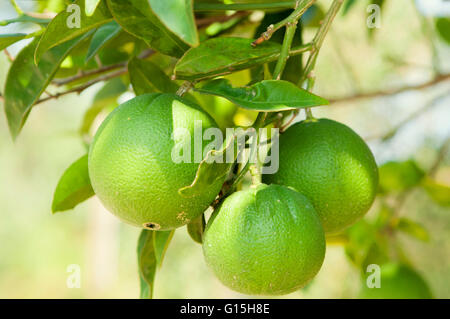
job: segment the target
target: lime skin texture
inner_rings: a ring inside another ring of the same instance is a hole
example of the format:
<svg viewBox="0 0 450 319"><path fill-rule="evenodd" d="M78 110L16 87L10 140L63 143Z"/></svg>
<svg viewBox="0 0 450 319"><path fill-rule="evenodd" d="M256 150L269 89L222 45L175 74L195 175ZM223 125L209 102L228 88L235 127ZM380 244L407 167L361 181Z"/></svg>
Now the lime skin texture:
<svg viewBox="0 0 450 319"><path fill-rule="evenodd" d="M432 299L433 297L431 291L423 278L415 271L406 265L398 263L387 263L381 266L380 287L369 288L365 282L360 292L359 298L364 299Z"/></svg>
<svg viewBox="0 0 450 319"><path fill-rule="evenodd" d="M214 213L208 222L203 239L203 252L208 265L223 284L238 292L251 295L280 295L290 293L303 287L315 276L321 267L325 253L325 241L324 232L318 216L308 199L294 190L283 186L261 184L256 187L234 193L226 199Z"/></svg>
<svg viewBox="0 0 450 319"><path fill-rule="evenodd" d="M102 123L95 136L89 152L89 174L94 191L106 208L123 221L135 226L156 230L167 230L176 228L186 224L191 220L203 213L220 191L223 181L219 179L198 196L187 198L182 196L177 192L181 188L192 184L200 163L194 163L194 121L201 121L202 130L217 126L213 119L196 105L172 94L153 93L139 96L117 107ZM172 159L172 150L175 144L184 145L190 142L191 158L189 163L175 163ZM173 134L176 129L184 129L181 134ZM204 140L202 148L207 144Z"/></svg>
<svg viewBox="0 0 450 319"><path fill-rule="evenodd" d="M338 233L365 215L371 206L376 196L378 184L378 169L373 154L361 137L346 125L327 119L313 119L296 123L280 136L279 169L275 174L263 175L263 181L292 187L310 199L321 219L326 234Z"/></svg>

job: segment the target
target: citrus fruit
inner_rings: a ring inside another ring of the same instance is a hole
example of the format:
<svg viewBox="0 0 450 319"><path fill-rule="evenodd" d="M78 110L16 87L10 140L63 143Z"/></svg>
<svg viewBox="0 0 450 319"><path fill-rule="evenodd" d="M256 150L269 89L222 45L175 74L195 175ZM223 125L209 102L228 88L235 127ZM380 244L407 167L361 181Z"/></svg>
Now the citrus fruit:
<svg viewBox="0 0 450 319"><path fill-rule="evenodd" d="M165 230L182 226L202 213L215 198L220 190L223 181L216 181L200 195L190 198L182 197L178 192L179 188L192 184L199 164L194 162L194 122L201 121L202 130L216 126L214 120L196 105L171 94L154 93L137 97L121 105L109 114L98 130L89 151L89 173L93 189L107 209L124 221L136 226L157 230ZM187 144L192 153L187 163L172 160L172 153L175 143L180 147Z"/></svg>
<svg viewBox="0 0 450 319"><path fill-rule="evenodd" d="M242 293L253 295L278 295L290 293L304 286L317 274L323 262L325 251L325 240L324 233L320 220L308 199L294 190L283 186L261 184L256 187L234 193L225 200L208 221L203 240L203 251L207 263L222 283L232 289Z"/></svg>
<svg viewBox="0 0 450 319"><path fill-rule="evenodd" d="M263 176L264 183L275 183L292 187L310 199L321 219L326 233L335 233L352 224L366 213L372 204L376 194L378 182L378 169L371 151L362 139L351 129L345 125L328 119L314 119L296 123L280 136L279 145L279 169L275 174Z"/></svg>
<svg viewBox="0 0 450 319"><path fill-rule="evenodd" d="M433 298L430 290L427 284L421 276L415 271L406 265L395 263L388 263L381 266L380 283L380 287L369 288L365 283L358 296L363 299L429 299Z"/></svg>

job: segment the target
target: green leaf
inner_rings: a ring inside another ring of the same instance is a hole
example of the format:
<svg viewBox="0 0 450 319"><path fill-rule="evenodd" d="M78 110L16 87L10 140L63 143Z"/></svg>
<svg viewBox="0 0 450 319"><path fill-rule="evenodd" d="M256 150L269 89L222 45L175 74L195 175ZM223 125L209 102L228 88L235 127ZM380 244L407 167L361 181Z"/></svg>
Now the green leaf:
<svg viewBox="0 0 450 319"><path fill-rule="evenodd" d="M187 229L188 233L192 239L196 242L200 244L202 244L202 238L205 228L206 224L204 216L204 214L201 214L201 215L194 219L187 225Z"/></svg>
<svg viewBox="0 0 450 319"><path fill-rule="evenodd" d="M0 51L5 49L11 45L17 42L26 38L29 35L21 33L17 33L15 34L0 34Z"/></svg>
<svg viewBox="0 0 450 319"><path fill-rule="evenodd" d="M33 62L33 55L39 39L36 39L32 42L20 52L14 61L9 71L5 87L5 110L11 134L14 140L20 132L33 106L50 82L57 71L61 63L73 48L82 41L88 34L62 44L44 53L37 65Z"/></svg>
<svg viewBox="0 0 450 319"><path fill-rule="evenodd" d="M178 86L175 82L170 79L157 65L152 62L135 58L129 62L128 67L131 82L136 95L141 95L147 93L159 92L172 93L176 93Z"/></svg>
<svg viewBox="0 0 450 319"><path fill-rule="evenodd" d="M96 55L99 50L109 41L119 34L122 28L114 21L112 21L100 27L94 34L91 41L85 61L87 62Z"/></svg>
<svg viewBox="0 0 450 319"><path fill-rule="evenodd" d="M172 231L153 231L154 248L156 261L157 263L157 267L161 267L166 252L175 232L175 230L170 230Z"/></svg>
<svg viewBox="0 0 450 319"><path fill-rule="evenodd" d="M450 44L450 18L446 17L441 17L443 18L438 18L435 23L436 29L440 37L448 44Z"/></svg>
<svg viewBox="0 0 450 319"><path fill-rule="evenodd" d="M414 161L410 160L403 162L389 162L382 165L379 169L379 187L381 192L383 193L399 191L404 191L408 189L412 188L418 185L422 180L424 173L417 165Z"/></svg>
<svg viewBox="0 0 450 319"><path fill-rule="evenodd" d="M422 185L423 187L426 191L433 201L440 205L445 207L449 207L450 205L450 187L447 185L441 184L435 181L430 178L426 178L428 179L425 179Z"/></svg>
<svg viewBox="0 0 450 319"><path fill-rule="evenodd" d="M199 92L223 97L244 108L258 111L275 112L298 108L304 108L328 104L328 101L296 86L290 82L281 80L264 80L247 87L233 88L229 80L223 79L217 79L207 83L197 90Z"/></svg>
<svg viewBox="0 0 450 319"><path fill-rule="evenodd" d="M121 26L124 30L137 37L144 40L154 49L164 54L176 57L180 57L190 47L180 39L162 24L152 11L147 0L107 0L108 5L114 18Z"/></svg>
<svg viewBox="0 0 450 319"><path fill-rule="evenodd" d="M73 39L91 30L109 22L112 21L112 17L105 3L101 2L96 9L92 16L86 16L84 8L84 1L79 0L75 2L81 10L81 12L64 10L55 17L49 24L36 49L35 58L36 64L40 60L43 54L52 48L60 44ZM79 13L80 21L79 27L74 24L75 18Z"/></svg>
<svg viewBox="0 0 450 319"><path fill-rule="evenodd" d="M92 16L94 13L101 0L85 0L85 12L86 16Z"/></svg>
<svg viewBox="0 0 450 319"><path fill-rule="evenodd" d="M61 211L69 210L94 195L94 192L91 185L88 172L88 155L86 154L73 163L63 174L59 181L54 194L52 205L52 212L55 213Z"/></svg>
<svg viewBox="0 0 450 319"><path fill-rule="evenodd" d="M143 229L138 240L137 255L138 253L138 266L140 281L140 298L145 299L151 299L153 294L153 289L155 276L158 265L160 265L165 252L173 236L174 230L170 231L154 231Z"/></svg>
<svg viewBox="0 0 450 319"><path fill-rule="evenodd" d="M177 79L192 80L200 80L226 74L276 60L279 54L281 48L280 44L267 41L255 47L251 46L252 40L243 38L233 38L215 38L204 41L198 47L189 49L185 54L178 62L175 68L175 74Z"/></svg>
<svg viewBox="0 0 450 319"><path fill-rule="evenodd" d="M224 180L228 174L238 153L237 149L239 140L237 135L241 133L235 133L230 138L229 136L220 150L215 150L213 149L208 152L205 157L200 163L194 180L192 184L179 189L178 192L182 197L191 198L197 196L203 193L205 189L219 180ZM229 149L234 148L232 153L234 157L233 159L227 158L227 150L231 150ZM221 158L221 163L215 160Z"/></svg>
<svg viewBox="0 0 450 319"><path fill-rule="evenodd" d="M361 268L367 256L369 250L376 240L376 230L373 225L368 223L364 218L346 230L345 233L348 237L348 242L345 247L345 252L350 261L358 267Z"/></svg>
<svg viewBox="0 0 450 319"><path fill-rule="evenodd" d="M427 230L421 225L416 222L406 218L400 218L395 222L394 226L396 229L401 231L417 239L424 241L429 241L429 235Z"/></svg>
<svg viewBox="0 0 450 319"><path fill-rule="evenodd" d="M199 40L195 20L193 10L193 0L148 0L153 11L163 24L171 31L188 44L192 46L198 46Z"/></svg>
<svg viewBox="0 0 450 319"><path fill-rule="evenodd" d="M92 106L87 110L84 116L80 130L80 134L83 136L88 134L93 122L99 113L106 108L110 106L117 106L117 100L119 96L123 93L127 91L127 86L123 82L121 78L114 78L106 83L97 93L94 98Z"/></svg>

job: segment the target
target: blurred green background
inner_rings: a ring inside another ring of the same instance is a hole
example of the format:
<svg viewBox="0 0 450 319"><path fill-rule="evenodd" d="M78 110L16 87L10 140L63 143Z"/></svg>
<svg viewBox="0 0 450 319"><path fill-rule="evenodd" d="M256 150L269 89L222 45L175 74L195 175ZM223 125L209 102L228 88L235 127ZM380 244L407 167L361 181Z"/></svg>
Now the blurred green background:
<svg viewBox="0 0 450 319"><path fill-rule="evenodd" d="M72 211L51 215L51 203L54 189L62 173L77 158L85 154L86 149L78 133L83 115L101 85L97 85L79 95L70 95L40 105L33 110L23 131L15 143L11 140L3 110L0 119L0 298L137 298L139 289L135 251L139 229L121 223L104 209L96 198L90 199ZM345 16L338 16L320 54L317 69L316 93L327 98L346 96L361 92L384 90L425 82L431 77L436 66L442 72L450 72L450 46L426 31L412 0L386 1L383 11L381 28L376 30L372 40L367 39L366 16L366 4L359 3ZM435 162L441 146L450 136L450 81L445 81L432 87L376 98L337 102L314 110L317 117L329 117L347 124L367 140L379 164L394 160L399 161L414 159L423 170L428 170ZM437 205L422 188L418 187L408 193L398 213L421 224L429 233L429 241L423 241L401 234L397 238L414 267L427 281L435 297L450 298L450 208ZM246 298L223 286L206 266L202 254L201 246L191 241L184 227L177 230L168 251L162 268L156 276L155 298ZM348 261L343 245L330 243L327 247L326 259L318 276L305 288L286 297L290 298L355 298L361 286L360 271ZM450 185L450 159L448 153L440 162L434 176L441 184ZM67 269L71 264L79 265L81 270L81 288L68 288L66 282L70 274ZM3 89L9 62L3 51L0 55L0 87ZM0 5L0 20L14 16L14 12L5 0ZM385 141L379 139L398 125L397 134ZM366 218L370 220L381 204L378 200ZM252 114L238 113L235 120L243 121ZM15 55L24 43L18 43L10 51ZM34 4L29 1L17 2L25 8ZM315 29L305 32L310 38ZM327 6L330 1L320 1ZM122 100L132 97L126 94Z"/></svg>

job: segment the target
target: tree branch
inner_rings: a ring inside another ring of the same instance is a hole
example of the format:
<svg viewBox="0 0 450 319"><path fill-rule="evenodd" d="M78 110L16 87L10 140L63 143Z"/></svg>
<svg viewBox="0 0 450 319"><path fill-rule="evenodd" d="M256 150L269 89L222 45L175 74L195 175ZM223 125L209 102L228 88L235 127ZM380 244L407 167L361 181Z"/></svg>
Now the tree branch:
<svg viewBox="0 0 450 319"><path fill-rule="evenodd" d="M379 135L370 136L365 138L366 141L378 139L381 139L382 142L385 142L391 139L396 135L399 130L411 121L428 111L432 108L439 105L442 100L448 98L450 95L450 91L445 92L445 93L438 96L434 98L428 103L422 107L412 113L404 119L402 120L396 125L386 133Z"/></svg>
<svg viewBox="0 0 450 319"><path fill-rule="evenodd" d="M77 93L79 94L85 90L86 89L97 83L109 80L110 79L114 78L127 73L128 72L127 68L124 68L108 74L101 76L75 88L73 88L67 91L57 93L41 99L37 101L34 105L36 105L47 101L52 99L56 99L62 96L73 93Z"/></svg>
<svg viewBox="0 0 450 319"><path fill-rule="evenodd" d="M357 94L349 96L334 98L329 99L330 103L338 103L349 102L361 99L367 99L381 97L385 96L394 95L408 91L419 90L434 86L434 85L450 80L450 74L445 74L443 75L438 75L433 79L427 82L418 85L414 85L388 90L378 91L374 92Z"/></svg>
<svg viewBox="0 0 450 319"><path fill-rule="evenodd" d="M83 72L73 76L59 80L52 81L52 85L61 86L95 75L118 69L127 69L128 60L120 63L112 65L100 67L100 68ZM145 50L139 57L140 59L144 59L154 54L156 52L152 50Z"/></svg>

